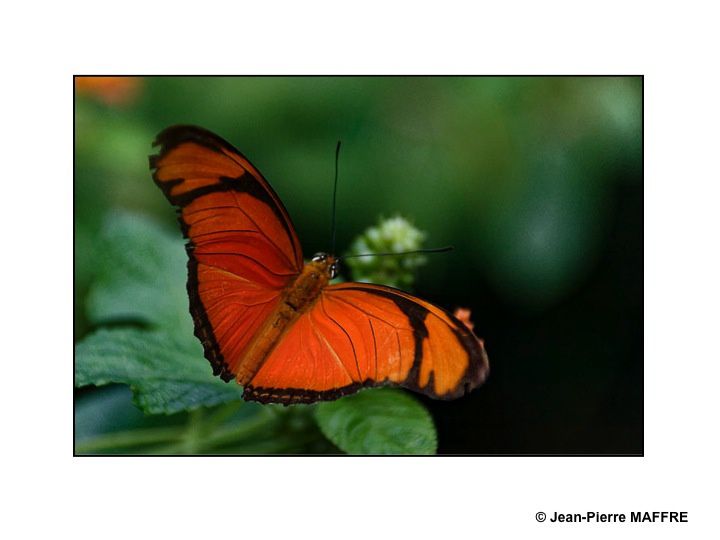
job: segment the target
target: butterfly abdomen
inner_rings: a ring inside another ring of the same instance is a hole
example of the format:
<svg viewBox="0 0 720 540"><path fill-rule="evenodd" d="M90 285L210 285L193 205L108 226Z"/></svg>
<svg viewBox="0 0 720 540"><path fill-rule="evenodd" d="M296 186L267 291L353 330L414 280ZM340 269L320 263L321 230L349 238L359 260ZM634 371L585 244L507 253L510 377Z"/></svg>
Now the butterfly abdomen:
<svg viewBox="0 0 720 540"><path fill-rule="evenodd" d="M239 383L245 386L254 377L283 335L298 318L314 305L324 287L328 285L330 277L328 269L332 263L332 259L320 262L312 261L305 265L302 271L298 276L285 290L277 307L251 342L246 353L233 366L232 362L230 368Z"/></svg>

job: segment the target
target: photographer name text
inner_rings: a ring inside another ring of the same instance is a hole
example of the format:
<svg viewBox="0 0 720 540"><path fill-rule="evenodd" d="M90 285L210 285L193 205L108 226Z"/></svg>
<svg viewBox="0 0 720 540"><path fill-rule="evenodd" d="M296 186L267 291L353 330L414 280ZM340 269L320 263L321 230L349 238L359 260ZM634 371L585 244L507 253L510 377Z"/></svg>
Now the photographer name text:
<svg viewBox="0 0 720 540"><path fill-rule="evenodd" d="M584 513L563 513L555 512L548 517L548 522L589 523L623 523L627 522L636 523L688 523L688 512L682 511L642 512L643 511L631 512L629 515L624 513L605 513L589 511Z"/></svg>

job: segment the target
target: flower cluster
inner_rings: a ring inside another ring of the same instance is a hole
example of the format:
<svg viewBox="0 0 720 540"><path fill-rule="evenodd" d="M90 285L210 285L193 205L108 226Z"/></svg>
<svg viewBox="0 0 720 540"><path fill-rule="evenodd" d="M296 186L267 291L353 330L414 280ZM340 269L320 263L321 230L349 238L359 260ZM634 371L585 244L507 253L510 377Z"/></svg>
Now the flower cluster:
<svg viewBox="0 0 720 540"><path fill-rule="evenodd" d="M390 253L397 253L421 249L425 234L400 215L386 219L381 218L376 226L370 227L354 241L347 255L356 255ZM347 264L351 269L354 280L379 284L405 289L409 289L413 286L415 270L426 262L426 257L420 254L393 256L367 256L347 259Z"/></svg>

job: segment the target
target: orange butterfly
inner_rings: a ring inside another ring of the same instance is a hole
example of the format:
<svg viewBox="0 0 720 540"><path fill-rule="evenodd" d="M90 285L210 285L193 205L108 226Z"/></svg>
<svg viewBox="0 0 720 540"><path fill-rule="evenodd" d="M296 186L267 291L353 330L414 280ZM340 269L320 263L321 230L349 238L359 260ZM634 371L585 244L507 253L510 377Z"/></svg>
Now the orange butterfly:
<svg viewBox="0 0 720 540"><path fill-rule="evenodd" d="M458 398L482 383L488 374L488 360L482 342L458 319L434 305L391 287L362 283L328 284L338 270L335 256L317 253L306 265L293 225L281 201L261 174L243 155L221 138L202 128L176 125L160 132L153 146L160 146L160 153L149 158L155 182L178 211L180 224L188 243L188 290L195 331L216 374L226 381L235 378L244 388L243 399L288 404L332 400L370 386L397 385L440 399Z"/></svg>

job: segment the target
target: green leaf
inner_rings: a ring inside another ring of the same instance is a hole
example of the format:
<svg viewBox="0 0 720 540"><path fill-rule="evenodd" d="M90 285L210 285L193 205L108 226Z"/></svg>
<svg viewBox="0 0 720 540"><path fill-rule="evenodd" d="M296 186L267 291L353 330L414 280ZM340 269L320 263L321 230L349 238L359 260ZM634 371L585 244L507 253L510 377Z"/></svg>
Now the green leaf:
<svg viewBox="0 0 720 540"><path fill-rule="evenodd" d="M183 410L213 405L241 398L241 387L233 382L227 383L212 375L210 364L203 359L201 347L197 341L190 346L182 340L175 339L166 332L124 328L120 329L102 329L92 334L76 345L75 354L75 382L77 386L123 383L130 385L134 395L134 401L144 412L170 414Z"/></svg>
<svg viewBox="0 0 720 540"><path fill-rule="evenodd" d="M434 454L437 449L437 436L431 416L423 406L408 394L400 390L381 389L364 391L333 402L320 403L316 409L316 418L323 434L342 450L351 454Z"/></svg>
<svg viewBox="0 0 720 540"><path fill-rule="evenodd" d="M164 230L154 222L142 216L126 212L118 212L107 215L100 235L96 252L93 256L96 267L96 279L89 292L87 302L87 314L90 321L97 325L116 322L138 322L166 328L172 331L175 335L194 340L185 284L187 273L187 258L181 237Z"/></svg>

